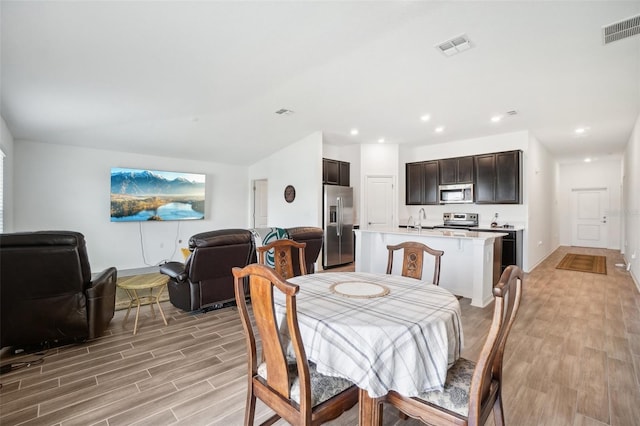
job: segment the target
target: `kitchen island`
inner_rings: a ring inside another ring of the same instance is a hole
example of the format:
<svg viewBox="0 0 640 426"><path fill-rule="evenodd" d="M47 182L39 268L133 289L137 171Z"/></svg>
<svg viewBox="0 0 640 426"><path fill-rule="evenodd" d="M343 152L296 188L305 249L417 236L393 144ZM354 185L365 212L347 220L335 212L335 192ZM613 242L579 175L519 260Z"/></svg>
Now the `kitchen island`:
<svg viewBox="0 0 640 426"><path fill-rule="evenodd" d="M440 286L459 296L470 298L472 306L485 307L493 300L492 289L499 271L502 243L501 239L507 233L436 229L398 228L385 228L383 229L358 229L353 231L356 236L355 268L357 272L385 273L388 256L387 245L393 245L408 241L416 241L427 245L435 249L445 251L441 261ZM423 277L430 278L433 274L434 263L430 255L425 254ZM394 255L394 267L393 274L401 274L402 252L398 250Z"/></svg>

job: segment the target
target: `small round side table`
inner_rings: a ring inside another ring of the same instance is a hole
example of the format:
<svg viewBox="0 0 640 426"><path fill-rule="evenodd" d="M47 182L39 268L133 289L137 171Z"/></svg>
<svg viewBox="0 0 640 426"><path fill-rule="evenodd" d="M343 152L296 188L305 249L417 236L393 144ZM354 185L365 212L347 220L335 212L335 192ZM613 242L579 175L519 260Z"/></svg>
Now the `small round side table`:
<svg viewBox="0 0 640 426"><path fill-rule="evenodd" d="M117 283L117 286L125 290L131 299L124 320L126 324L131 309L135 302L137 306L133 334L135 335L137 331L140 308L142 301L148 301L149 303L153 319L155 318L154 303L156 304L161 315L165 325L169 325L168 324L160 304L160 297L168 280L167 276L160 275L156 278L145 277L140 279L136 278ZM138 293L139 290L145 290L149 289L149 295L140 296ZM154 296L153 292L154 288L159 288L159 291Z"/></svg>

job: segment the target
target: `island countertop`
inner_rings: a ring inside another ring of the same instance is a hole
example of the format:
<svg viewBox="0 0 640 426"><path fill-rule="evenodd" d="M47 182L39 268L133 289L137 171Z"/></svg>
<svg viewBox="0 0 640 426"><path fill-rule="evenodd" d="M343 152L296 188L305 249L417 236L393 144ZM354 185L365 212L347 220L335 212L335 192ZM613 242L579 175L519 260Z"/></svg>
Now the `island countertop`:
<svg viewBox="0 0 640 426"><path fill-rule="evenodd" d="M388 228L360 229L357 231L364 233L374 233L393 234L407 236L407 235L421 237L459 238L466 239L479 239L484 240L507 236L509 234L505 232L493 232L471 231L452 229L424 229L419 230L416 228L393 228Z"/></svg>

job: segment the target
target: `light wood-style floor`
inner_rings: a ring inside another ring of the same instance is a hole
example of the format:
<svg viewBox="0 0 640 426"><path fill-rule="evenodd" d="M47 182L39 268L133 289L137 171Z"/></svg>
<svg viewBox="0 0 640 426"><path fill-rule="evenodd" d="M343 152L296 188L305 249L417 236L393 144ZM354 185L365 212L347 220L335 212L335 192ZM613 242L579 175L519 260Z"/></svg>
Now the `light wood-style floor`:
<svg viewBox="0 0 640 426"><path fill-rule="evenodd" d="M124 311L117 311L106 336L91 342L50 349L43 356L36 353L14 355L4 349L1 364L27 362L27 366L0 376L0 425L223 425L242 425L246 385L245 344L240 322L234 307L203 313L184 313L166 302L162 305L170 323L165 328L160 317L150 318L148 305L143 311L138 335L132 336L132 319L123 325ZM617 251L561 247L526 277L522 307L508 342L506 351L504 395L507 424L520 426L533 425L640 425L640 296L628 273L615 265L623 259ZM471 307L468 299L461 299L465 344L464 356L471 359L477 356L490 322L492 306L482 309ZM607 255L608 275L555 270L555 266L568 251ZM385 409L385 425L417 425L415 420L401 421L393 409ZM357 407L330 424L337 425L357 425ZM268 416L268 409L259 405L260 421Z"/></svg>

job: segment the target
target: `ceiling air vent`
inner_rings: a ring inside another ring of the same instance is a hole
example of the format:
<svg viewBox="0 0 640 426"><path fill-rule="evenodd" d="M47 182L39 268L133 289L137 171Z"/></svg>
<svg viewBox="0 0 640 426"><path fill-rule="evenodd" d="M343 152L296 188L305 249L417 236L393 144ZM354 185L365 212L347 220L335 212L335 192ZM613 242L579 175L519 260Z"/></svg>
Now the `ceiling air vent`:
<svg viewBox="0 0 640 426"><path fill-rule="evenodd" d="M288 109L282 108L278 110L274 113L281 115L290 115L294 113L294 111Z"/></svg>
<svg viewBox="0 0 640 426"><path fill-rule="evenodd" d="M470 41L467 36L464 34L446 41L439 44L435 46L438 50L446 56L451 56L453 55L469 49L473 47Z"/></svg>
<svg viewBox="0 0 640 426"><path fill-rule="evenodd" d="M607 44L636 35L640 34L640 15L636 15L636 16L602 27L603 44Z"/></svg>

